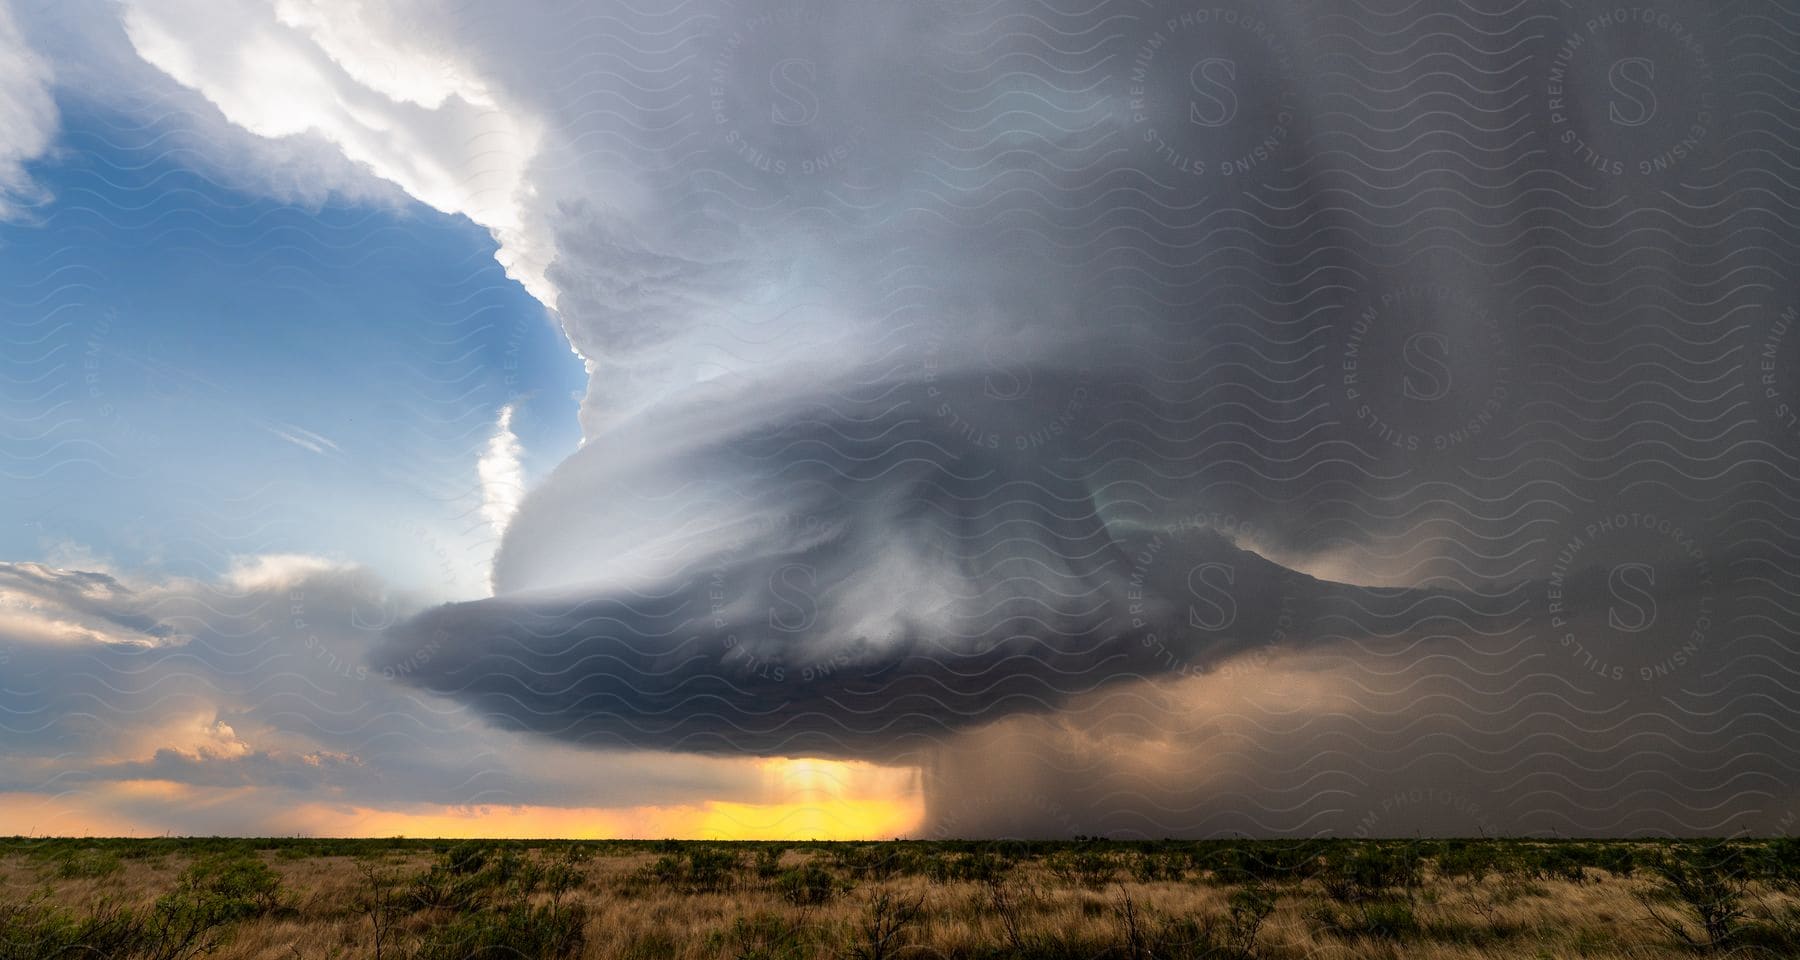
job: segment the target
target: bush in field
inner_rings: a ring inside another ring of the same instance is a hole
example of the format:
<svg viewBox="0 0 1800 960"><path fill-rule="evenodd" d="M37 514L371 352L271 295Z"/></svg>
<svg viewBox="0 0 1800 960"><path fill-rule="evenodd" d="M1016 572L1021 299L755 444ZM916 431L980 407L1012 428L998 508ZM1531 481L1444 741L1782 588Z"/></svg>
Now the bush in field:
<svg viewBox="0 0 1800 960"><path fill-rule="evenodd" d="M1372 902L1359 909L1359 926L1351 932L1365 937L1398 941L1417 930L1418 926L1412 903L1402 900Z"/></svg>
<svg viewBox="0 0 1800 960"><path fill-rule="evenodd" d="M1532 844L1521 852L1521 861L1526 875L1534 879L1547 880L1560 880L1579 883L1586 879L1584 864L1572 845L1564 843L1554 844Z"/></svg>
<svg viewBox="0 0 1800 960"><path fill-rule="evenodd" d="M923 898L905 899L883 892L872 898L859 929L860 938L851 948L851 960L889 960L897 955L907 946L906 939L910 927L918 921L923 911Z"/></svg>
<svg viewBox="0 0 1800 960"><path fill-rule="evenodd" d="M486 845L473 841L467 841L453 846L443 855L442 864L445 873L452 876L466 876L479 873L487 866L491 850Z"/></svg>
<svg viewBox="0 0 1800 960"><path fill-rule="evenodd" d="M1277 896L1272 886L1254 885L1235 890L1228 899L1228 911L1223 915L1201 919L1181 918L1163 922L1145 945L1145 953L1157 960L1243 960L1254 955L1261 929L1275 908Z"/></svg>
<svg viewBox="0 0 1800 960"><path fill-rule="evenodd" d="M1750 860L1739 845L1722 839L1691 845L1683 845L1667 850L1650 865L1654 886L1640 897L1657 922L1690 946L1720 949L1730 945L1746 915ZM1667 916L1658 909L1658 902L1678 904L1688 915L1682 919ZM1686 920L1698 925L1702 935L1694 936Z"/></svg>
<svg viewBox="0 0 1800 960"><path fill-rule="evenodd" d="M737 881L736 873L742 868L741 858L736 854L726 850L708 847L691 847L684 854L663 856L648 868L648 877L656 882L693 892L712 892L726 889Z"/></svg>
<svg viewBox="0 0 1800 960"><path fill-rule="evenodd" d="M394 928L406 911L408 902L403 892L401 872L388 866L379 857L363 856L356 865L361 882L350 907L369 921L373 950L370 960L383 960L384 950L395 938Z"/></svg>
<svg viewBox="0 0 1800 960"><path fill-rule="evenodd" d="M1434 859L1438 873L1445 877L1477 882L1494 873L1500 872L1502 865L1497 852L1490 844L1450 842L1440 847Z"/></svg>
<svg viewBox="0 0 1800 960"><path fill-rule="evenodd" d="M836 898L845 889L839 880L829 871L815 864L809 863L799 868L786 871L778 876L774 886L782 899L795 906L813 906L825 904Z"/></svg>
<svg viewBox="0 0 1800 960"><path fill-rule="evenodd" d="M1327 895L1333 900L1344 903L1389 899L1417 888L1422 881L1422 859L1417 848L1410 844L1362 843L1341 845L1328 852L1321 863L1317 876Z"/></svg>
<svg viewBox="0 0 1800 960"><path fill-rule="evenodd" d="M761 914L751 917L741 917L735 920L731 927L709 937L709 945L716 949L723 948L725 956L738 960L801 960L807 955L805 939L801 928L779 916L771 914Z"/></svg>
<svg viewBox="0 0 1800 960"><path fill-rule="evenodd" d="M1128 887L1122 884L1114 910L1119 923L1120 940L1114 948L1102 951L1100 955L1145 960L1245 960L1255 954L1260 931L1274 911L1278 897L1274 886L1254 885L1235 890L1229 897L1226 913L1200 917L1185 916L1159 919L1150 911L1138 908ZM1057 945L1066 950L1079 950L1083 945L1064 941ZM1019 950L1021 956L1036 956L1034 949Z"/></svg>
<svg viewBox="0 0 1800 960"><path fill-rule="evenodd" d="M835 846L831 849L833 863L854 879L877 881L900 875L916 874L925 871L925 864L913 849L895 844L859 844Z"/></svg>
<svg viewBox="0 0 1800 960"><path fill-rule="evenodd" d="M1013 863L987 852L979 851L973 853L936 857L927 864L925 872L929 880L938 883L966 882L993 883L1005 877L1013 867Z"/></svg>
<svg viewBox="0 0 1800 960"><path fill-rule="evenodd" d="M1331 903L1321 904L1313 913L1314 921L1328 934L1349 938L1367 938L1397 941L1418 930L1412 898L1423 877L1422 860L1418 846L1408 843L1374 843L1341 844L1329 850L1319 866L1318 879Z"/></svg>
<svg viewBox="0 0 1800 960"><path fill-rule="evenodd" d="M732 884L741 866L741 859L737 854L722 849L703 847L687 851L686 880L690 887L701 890L716 890L723 889Z"/></svg>
<svg viewBox="0 0 1800 960"><path fill-rule="evenodd" d="M1044 889L1038 883L1009 876L1000 876L986 882L987 908L999 920L1006 942L987 952L986 956L1028 958L1050 960L1079 957L1088 960L1105 954L1104 943L1087 942L1039 922L1047 903ZM1125 894L1128 909L1129 896Z"/></svg>
<svg viewBox="0 0 1800 960"><path fill-rule="evenodd" d="M1615 876L1624 877L1632 876L1637 867L1637 857L1631 845L1619 843L1590 843L1581 845L1574 851L1584 867L1594 870L1602 870Z"/></svg>
<svg viewBox="0 0 1800 960"><path fill-rule="evenodd" d="M534 907L521 902L502 909L477 911L458 915L448 923L434 927L425 935L414 955L416 960L559 960L577 955L585 943L585 909L575 905Z"/></svg>
<svg viewBox="0 0 1800 960"><path fill-rule="evenodd" d="M281 884L279 876L254 854L209 856L193 863L181 874L176 891L168 896L185 909L210 911L226 922L264 915L273 912L279 905Z"/></svg>
<svg viewBox="0 0 1800 960"><path fill-rule="evenodd" d="M160 898L138 926L138 938L147 948L136 952L126 952L123 956L148 958L152 960L179 960L212 954L229 939L230 923L252 915L245 901L191 889L179 889Z"/></svg>
<svg viewBox="0 0 1800 960"><path fill-rule="evenodd" d="M1316 874L1323 845L1316 841L1240 841L1236 842L1211 844L1193 853L1192 858L1197 866L1210 872L1215 883L1233 886L1263 883L1298 882Z"/></svg>
<svg viewBox="0 0 1800 960"><path fill-rule="evenodd" d="M143 956L150 946L145 939L142 923L130 913L109 904L101 904L84 917L59 909L40 897L17 902L0 902L0 960L59 960L63 958L108 957L129 958Z"/></svg>
<svg viewBox="0 0 1800 960"><path fill-rule="evenodd" d="M1187 858L1173 854L1139 853L1131 861L1132 875L1141 882L1178 881L1184 879L1187 871Z"/></svg>
<svg viewBox="0 0 1800 960"><path fill-rule="evenodd" d="M109 849L90 849L71 850L61 857L56 867L57 876L64 879L89 878L104 878L120 871L124 867L120 857Z"/></svg>
<svg viewBox="0 0 1800 960"><path fill-rule="evenodd" d="M173 889L156 900L150 910L134 911L103 900L80 915L40 899L0 903L0 960L70 960L96 958L111 960L188 960L213 954L227 941L232 923L268 914L279 906L280 879L253 854L236 848L231 852L203 857L184 870Z"/></svg>
<svg viewBox="0 0 1800 960"><path fill-rule="evenodd" d="M536 885L548 893L553 904L560 903L567 894L580 888L587 880L585 868L592 855L592 851L584 845L574 845L566 848L558 854L543 854L538 861L535 877Z"/></svg>
<svg viewBox="0 0 1800 960"><path fill-rule="evenodd" d="M586 909L579 903L566 902L567 894L585 882L583 867L590 854L587 848L575 844L559 850L522 854L512 846L479 851L464 846L453 848L414 886L415 906L443 907L455 912L429 927L418 941L413 960L557 960L579 954L585 942ZM378 941L385 931L379 922L381 881L372 867L369 876Z"/></svg>
<svg viewBox="0 0 1800 960"><path fill-rule="evenodd" d="M1108 853L1097 850L1079 850L1061 851L1049 857L1047 863L1053 874L1063 883L1097 889L1103 887L1114 878L1118 865Z"/></svg>
<svg viewBox="0 0 1800 960"><path fill-rule="evenodd" d="M686 868L684 859L677 855L664 855L642 870L642 878L660 885L673 886L684 884L686 877Z"/></svg>
<svg viewBox="0 0 1800 960"><path fill-rule="evenodd" d="M1347 907L1337 907L1330 904L1320 904L1312 912L1311 917L1323 933L1343 938L1362 938L1398 941L1418 930L1419 926L1412 903L1407 899L1364 900Z"/></svg>
<svg viewBox="0 0 1800 960"><path fill-rule="evenodd" d="M479 909L539 892L548 892L556 902L581 883L585 876L581 868L590 855L588 849L579 845L566 846L557 851L525 855L512 848L484 848L472 845L450 847L430 869L413 879L407 900L413 909L465 911Z"/></svg>
<svg viewBox="0 0 1800 960"><path fill-rule="evenodd" d="M460 845L445 853L437 864L413 880L410 893L411 905L416 909L438 909L459 910L472 909L480 905L501 886L503 877L513 869L497 860L491 864L489 850L474 845Z"/></svg>
<svg viewBox="0 0 1800 960"><path fill-rule="evenodd" d="M1790 892L1800 892L1800 838L1784 837L1769 841L1761 850L1759 866L1763 879L1772 886Z"/></svg>

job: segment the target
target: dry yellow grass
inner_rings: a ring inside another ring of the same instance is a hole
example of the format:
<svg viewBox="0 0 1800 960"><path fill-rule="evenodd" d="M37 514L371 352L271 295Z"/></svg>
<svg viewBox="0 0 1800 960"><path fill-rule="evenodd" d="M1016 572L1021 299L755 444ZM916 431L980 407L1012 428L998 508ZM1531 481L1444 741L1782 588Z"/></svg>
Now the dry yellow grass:
<svg viewBox="0 0 1800 960"><path fill-rule="evenodd" d="M646 879L659 854L642 852L592 858L581 865L581 884L562 902L585 907L584 942L577 956L591 960L693 960L749 956L815 958L855 956L874 900L883 894L922 903L922 913L906 932L900 957L1101 956L1153 960L1160 954L1132 936L1133 917L1142 932L1185 918L1221 920L1230 913L1232 887L1194 878L1142 883L1120 872L1115 881L1092 887L1073 882L1039 860L1024 860L995 882L934 882L919 874L860 881L822 905L798 906L784 900L770 879L745 866L733 873L728 890L694 892ZM1491 876L1479 881L1439 876L1428 870L1423 884L1404 895L1417 926L1396 940L1329 932L1318 914L1331 901L1316 880L1276 885L1276 905L1256 936L1254 957L1317 960L1537 958L1691 958L1696 952L1650 916L1648 879L1591 871L1587 882ZM215 955L226 960L316 960L373 957L371 919L358 905L370 887L359 860L336 855L287 860L265 852L257 855L281 877L282 909L238 924L229 942ZM126 862L107 877L65 877L41 860L17 854L0 860L0 899L17 902L36 893L77 912L107 898L145 910L174 885L189 861L178 855ZM446 920L444 910L411 910L395 920L400 932L383 957L403 958L426 930ZM1756 920L1791 924L1800 903L1759 884L1747 888ZM416 850L379 858L390 875L424 875L440 858ZM831 862L818 851L787 851L779 862L782 870ZM1780 951L1752 944L1739 950L1773 956Z"/></svg>

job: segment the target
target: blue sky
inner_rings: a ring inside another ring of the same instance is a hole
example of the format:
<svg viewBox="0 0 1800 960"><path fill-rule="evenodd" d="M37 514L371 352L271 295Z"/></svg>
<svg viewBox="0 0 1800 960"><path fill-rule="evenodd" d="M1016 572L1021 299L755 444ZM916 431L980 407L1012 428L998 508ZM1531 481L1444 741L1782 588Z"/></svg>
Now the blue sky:
<svg viewBox="0 0 1800 960"><path fill-rule="evenodd" d="M397 583L452 597L479 590L496 534L480 516L476 463L508 404L527 476L542 474L577 446L582 367L543 306L503 274L486 229L400 196L384 202L296 205L233 189L209 178L184 140L181 116L150 126L90 104L64 101L59 149L29 168L50 198L21 219L0 225L0 283L9 317L5 396L13 401L0 442L0 458L22 506L0 533L0 554L48 560L81 548L120 564L197 577L223 568L232 554L305 553L370 563Z"/></svg>

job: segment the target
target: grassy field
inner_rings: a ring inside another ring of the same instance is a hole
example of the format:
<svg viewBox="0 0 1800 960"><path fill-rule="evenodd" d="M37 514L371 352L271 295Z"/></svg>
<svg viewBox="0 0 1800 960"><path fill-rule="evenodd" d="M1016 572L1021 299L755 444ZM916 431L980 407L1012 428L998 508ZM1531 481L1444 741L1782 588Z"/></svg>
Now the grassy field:
<svg viewBox="0 0 1800 960"><path fill-rule="evenodd" d="M918 842L863 843L523 842L166 839L152 840L48 840L0 839L0 960L60 958L362 958L440 960L455 958L1020 958L1368 958L1800 956L1800 841L1587 842L1526 840Z"/></svg>

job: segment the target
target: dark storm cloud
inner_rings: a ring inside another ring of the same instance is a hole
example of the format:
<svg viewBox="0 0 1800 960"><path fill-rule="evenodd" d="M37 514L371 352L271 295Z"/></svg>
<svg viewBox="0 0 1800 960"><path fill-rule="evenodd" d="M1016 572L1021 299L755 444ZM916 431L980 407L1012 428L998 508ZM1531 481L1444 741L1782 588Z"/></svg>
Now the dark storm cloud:
<svg viewBox="0 0 1800 960"><path fill-rule="evenodd" d="M1198 685L1248 656L1323 655L1363 695L1321 722L1277 729L1236 771L1242 805L1294 812L1232 827L1292 830L1335 821L1281 776L1315 761L1359 784L1426 784L1387 759L1405 755L1476 792L1561 763L1585 777L1532 783L1498 829L1669 830L1709 828L1766 807L1797 758L1768 739L1792 719L1791 684L1769 683L1796 616L1795 438L1781 416L1795 361L1779 317L1800 296L1790 270L1791 71L1758 22L1792 14L1680 4L1364 5L874 4L868 21L823 6L620 12L554 46L597 51L573 81L547 58L493 56L494 68L551 117L564 152L543 178L593 202L563 204L553 217L564 327L594 366L586 447L529 499L500 551L496 598L434 610L394 632L380 663L436 643L444 654L407 679L472 704L497 723L592 745L890 756L938 743L979 750L984 723L1038 731L1046 750L1025 779L1067 784L1054 747L1060 725L1108 720L1070 707L1176 675ZM1154 812L1198 809L1177 778L1149 787L1102 763L1091 793L1057 786L1052 819L1226 828ZM550 42L547 20L493 33L496 52ZM1711 794L1692 785L1705 755L1744 775ZM1152 744L1183 725L1165 715L1129 729ZM1512 736L1439 738L1463 726ZM1383 686L1403 666L1412 687Z"/></svg>
<svg viewBox="0 0 1800 960"><path fill-rule="evenodd" d="M1576 584L1582 610L1562 623L1581 642L1565 644L1563 627L1549 630L1542 582L1492 595L1447 595L1422 603L1416 591L1369 591L1320 603L1299 628L1320 642L1229 662L1216 672L1076 697L1058 716L1014 716L948 743L927 760L927 835L1055 837L1096 833L1135 838L1205 835L1473 836L1483 834L1588 835L1792 832L1800 774L1783 748L1791 722L1780 677L1763 672L1757 643L1691 629L1702 608L1745 611L1756 604L1755 588L1740 584L1717 592L1693 578L1657 594L1668 629L1626 636L1608 627L1603 596Z"/></svg>
<svg viewBox="0 0 1800 960"><path fill-rule="evenodd" d="M588 744L732 753L892 757L1008 713L1053 710L1073 695L1187 664L1201 670L1272 635L1276 594L1305 582L1308 603L1328 588L1234 547L1219 529L1197 525L1159 536L1111 531L1085 486L1033 468L1034 457L973 444L905 403L911 385L875 383L702 442L710 406L655 425L680 453L622 464L595 446L569 461L523 508L496 572L497 584L541 584L535 589L433 610L398 629L376 663L385 667L430 644L434 655L406 675L407 681L469 702L497 723ZM1174 601L1188 578L1210 576L1246 614L1207 628ZM930 389L938 400L982 412L980 382L938 381ZM594 582L628 583L602 594Z"/></svg>

